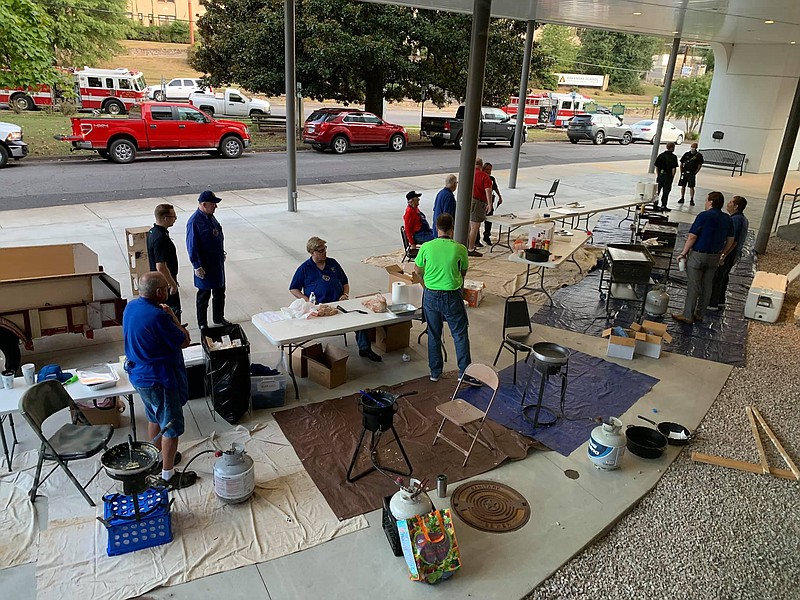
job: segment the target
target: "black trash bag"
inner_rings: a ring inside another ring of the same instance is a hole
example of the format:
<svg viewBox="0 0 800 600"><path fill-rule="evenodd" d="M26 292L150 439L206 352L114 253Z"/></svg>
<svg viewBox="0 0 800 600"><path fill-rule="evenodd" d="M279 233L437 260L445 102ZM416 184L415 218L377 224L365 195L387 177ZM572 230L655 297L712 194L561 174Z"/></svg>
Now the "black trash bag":
<svg viewBox="0 0 800 600"><path fill-rule="evenodd" d="M236 424L243 415L249 410L250 402L250 386L249 357L245 352L239 357L232 357L218 363L212 362L213 369L209 374L210 379L209 386L211 390L214 410L224 419L231 424Z"/></svg>

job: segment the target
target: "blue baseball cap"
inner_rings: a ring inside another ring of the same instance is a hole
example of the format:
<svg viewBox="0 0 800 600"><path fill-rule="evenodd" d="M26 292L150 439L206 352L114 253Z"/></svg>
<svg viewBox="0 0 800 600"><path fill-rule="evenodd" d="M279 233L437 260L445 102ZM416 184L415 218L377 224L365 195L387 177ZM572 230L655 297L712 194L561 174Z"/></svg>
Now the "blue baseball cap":
<svg viewBox="0 0 800 600"><path fill-rule="evenodd" d="M56 364L49 364L42 367L39 372L37 378L37 382L40 382L50 380L56 380L63 383L71 379L72 375L68 373L63 372L60 366Z"/></svg>
<svg viewBox="0 0 800 600"><path fill-rule="evenodd" d="M200 203L206 202L219 203L222 199L216 196L213 191L208 190L204 190L206 191L201 192L199 196L198 201Z"/></svg>

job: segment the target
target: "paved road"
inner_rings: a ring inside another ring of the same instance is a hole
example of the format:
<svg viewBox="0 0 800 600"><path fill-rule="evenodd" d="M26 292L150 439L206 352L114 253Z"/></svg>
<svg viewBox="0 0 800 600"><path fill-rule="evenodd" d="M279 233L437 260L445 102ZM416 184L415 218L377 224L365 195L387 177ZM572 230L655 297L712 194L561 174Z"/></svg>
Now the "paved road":
<svg viewBox="0 0 800 600"><path fill-rule="evenodd" d="M144 156L130 165L117 165L101 159L49 161L15 161L2 171L0 190L0 210L5 210L196 193L201 189L229 190L280 187L286 186L286 157L284 152L248 153L237 160L227 160L206 155L176 156ZM458 171L459 152L451 148L436 149L428 145L411 146L399 154L384 150L354 150L343 156L309 151L298 152L298 183L302 185L349 181L366 181L375 179ZM552 142L523 145L520 167L598 161L640 159L649 157L651 146L643 144L624 146L614 143L601 146ZM479 155L499 169L510 168L511 150L507 145L479 147Z"/></svg>

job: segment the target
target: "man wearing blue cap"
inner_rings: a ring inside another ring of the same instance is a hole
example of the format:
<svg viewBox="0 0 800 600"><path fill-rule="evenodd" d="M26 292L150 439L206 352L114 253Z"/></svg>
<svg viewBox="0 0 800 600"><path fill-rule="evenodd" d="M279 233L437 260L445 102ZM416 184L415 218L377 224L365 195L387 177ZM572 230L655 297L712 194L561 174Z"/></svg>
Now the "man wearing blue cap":
<svg viewBox="0 0 800 600"><path fill-rule="evenodd" d="M221 225L213 215L220 200L212 191L206 190L198 196L198 210L188 219L186 229L186 241L189 258L194 270L194 284L197 289L196 306L198 326L202 329L208 327L208 303L212 299L212 314L213 322L218 325L232 325L224 316L225 298L225 263L224 237Z"/></svg>

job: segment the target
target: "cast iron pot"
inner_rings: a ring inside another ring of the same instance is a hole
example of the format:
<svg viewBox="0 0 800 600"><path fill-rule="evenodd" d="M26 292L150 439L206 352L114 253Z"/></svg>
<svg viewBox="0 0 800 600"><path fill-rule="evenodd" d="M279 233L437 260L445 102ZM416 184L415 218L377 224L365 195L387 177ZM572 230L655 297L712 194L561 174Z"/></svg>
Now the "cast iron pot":
<svg viewBox="0 0 800 600"><path fill-rule="evenodd" d="M363 390L359 402L360 410L363 416L363 423L365 428L370 431L388 431L392 426L394 414L397 412L397 400L403 397L410 396L418 393L416 391L408 392L401 394L395 394L386 390Z"/></svg>
<svg viewBox="0 0 800 600"><path fill-rule="evenodd" d="M626 446L629 451L637 456L648 459L653 459L661 457L667 445L667 438L658 431L649 427L629 425L626 430Z"/></svg>
<svg viewBox="0 0 800 600"><path fill-rule="evenodd" d="M525 250L525 258L530 261L537 262L548 262L551 253L547 250L541 249L530 248Z"/></svg>
<svg viewBox="0 0 800 600"><path fill-rule="evenodd" d="M645 417L638 415L639 418L656 426L659 432L666 438L669 445L683 446L689 443L693 436L691 430L677 423L667 421L663 422L657 423ZM670 434L684 435L684 438L671 437Z"/></svg>

